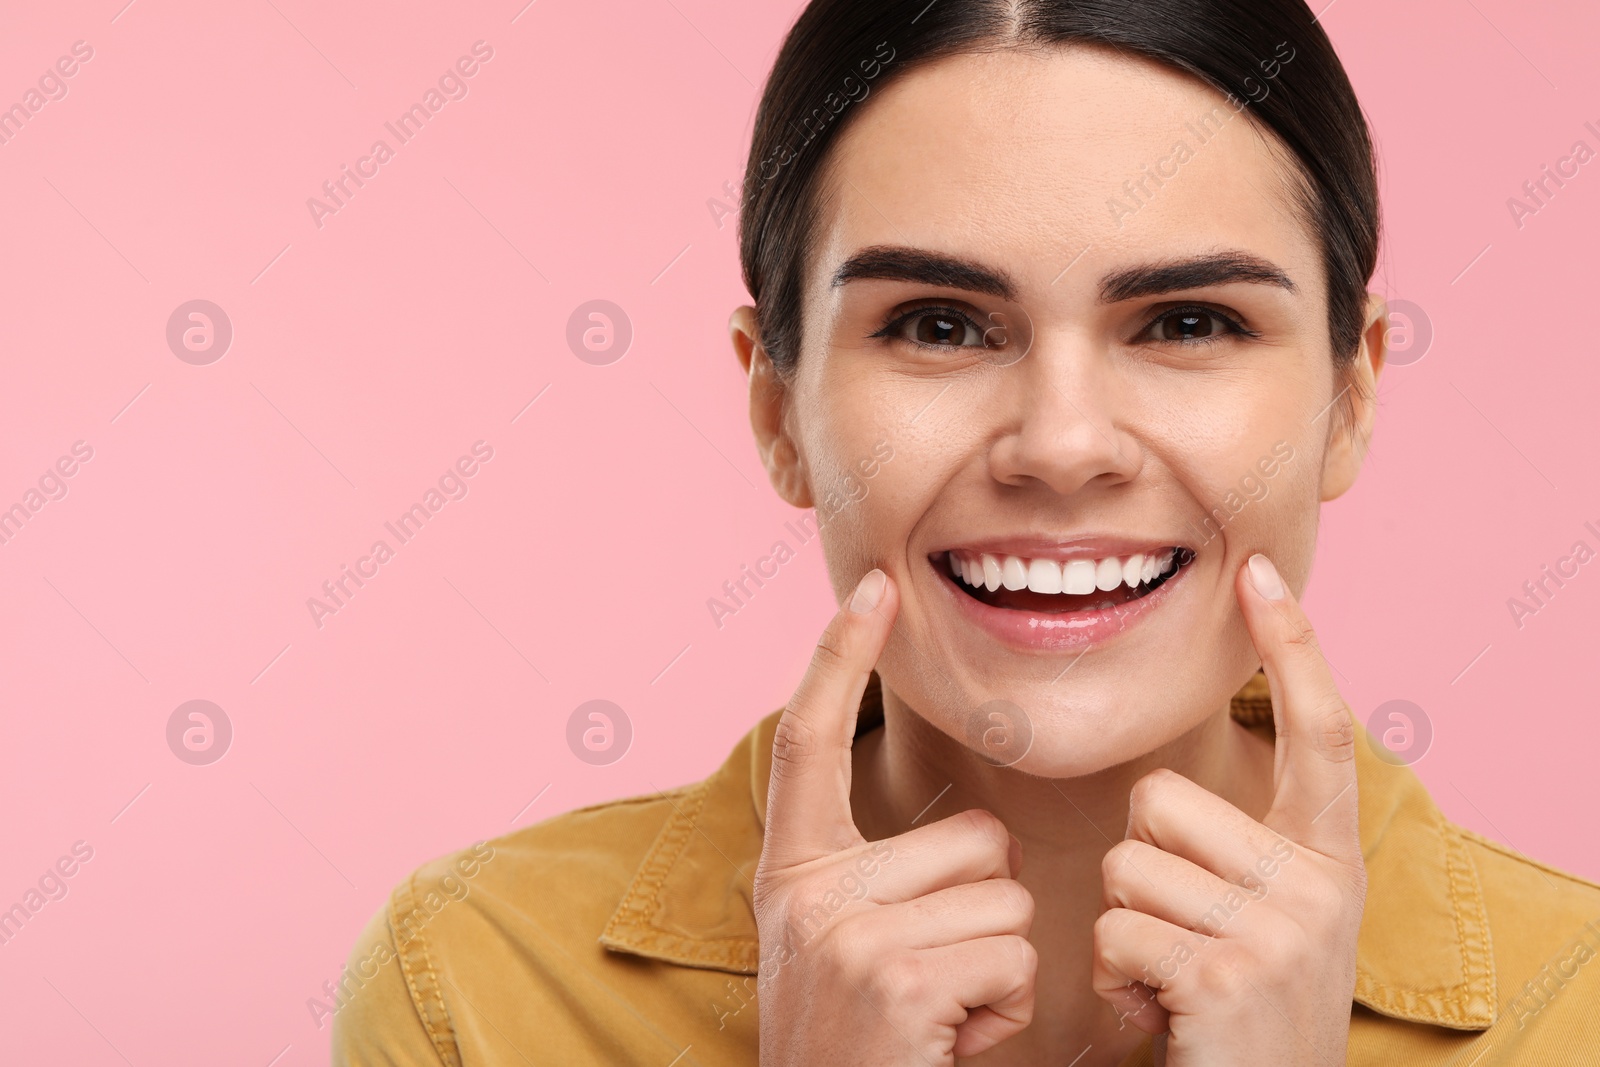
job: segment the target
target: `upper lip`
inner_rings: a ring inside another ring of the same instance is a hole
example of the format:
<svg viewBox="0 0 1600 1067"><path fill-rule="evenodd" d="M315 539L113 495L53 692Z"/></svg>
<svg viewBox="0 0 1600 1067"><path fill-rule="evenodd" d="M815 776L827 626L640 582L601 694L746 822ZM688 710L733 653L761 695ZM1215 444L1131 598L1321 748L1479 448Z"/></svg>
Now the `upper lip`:
<svg viewBox="0 0 1600 1067"><path fill-rule="evenodd" d="M1088 534L1068 538L1025 535L987 538L951 544L940 550L999 556L1011 555L1026 559L1043 559L1063 562L1074 559L1099 559L1153 553L1185 546L1181 540L1155 537Z"/></svg>

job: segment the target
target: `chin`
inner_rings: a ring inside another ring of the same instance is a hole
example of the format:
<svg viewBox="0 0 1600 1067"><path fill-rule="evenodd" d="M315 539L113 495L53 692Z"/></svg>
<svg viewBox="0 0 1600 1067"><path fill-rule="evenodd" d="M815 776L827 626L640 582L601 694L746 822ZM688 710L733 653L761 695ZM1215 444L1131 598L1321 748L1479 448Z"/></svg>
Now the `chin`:
<svg viewBox="0 0 1600 1067"><path fill-rule="evenodd" d="M1016 700L995 699L964 715L953 715L944 730L985 762L1042 778L1075 778L1093 775L1137 760L1185 735L1213 716L1227 696L1211 701L1196 692L1179 701L1167 693L1151 693L1127 685L1109 693L1101 686L1072 687L1063 682L1052 692L1018 692Z"/></svg>

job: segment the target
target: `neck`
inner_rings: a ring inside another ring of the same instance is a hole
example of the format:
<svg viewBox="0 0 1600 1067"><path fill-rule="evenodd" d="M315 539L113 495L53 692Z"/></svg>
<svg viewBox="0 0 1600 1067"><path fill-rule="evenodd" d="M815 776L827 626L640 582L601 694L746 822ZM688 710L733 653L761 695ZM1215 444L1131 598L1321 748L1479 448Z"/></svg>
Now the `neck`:
<svg viewBox="0 0 1600 1067"><path fill-rule="evenodd" d="M889 838L964 810L982 807L997 816L1021 843L1024 860L1019 879L1035 899L1035 918L1029 937L1040 957L1035 1018L1025 1031L971 1063L1057 1063L1062 1049L1096 1048L1082 1063L1115 1062L1143 1038L1131 1025L1123 1025L1091 988L1093 924L1104 909L1100 866L1107 851L1125 835L1131 788L1143 775L1161 766L1174 770L1259 820L1271 802L1273 743L1235 723L1225 706L1171 743L1128 762L1080 778L1046 779L991 765L927 721L886 686L883 690L884 726L858 739L853 756L852 808L858 828L870 841ZM1101 1051L1115 1056L1101 1061Z"/></svg>

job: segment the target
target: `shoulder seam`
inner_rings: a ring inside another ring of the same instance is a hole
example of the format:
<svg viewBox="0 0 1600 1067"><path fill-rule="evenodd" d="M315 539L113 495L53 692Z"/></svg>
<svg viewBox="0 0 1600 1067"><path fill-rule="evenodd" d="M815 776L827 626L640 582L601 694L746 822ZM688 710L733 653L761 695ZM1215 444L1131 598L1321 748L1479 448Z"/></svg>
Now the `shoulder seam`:
<svg viewBox="0 0 1600 1067"><path fill-rule="evenodd" d="M1499 842L1452 822L1450 826L1453 831L1466 839L1511 859L1549 874L1557 876L1589 889L1600 891L1600 885L1582 877L1535 860Z"/></svg>
<svg viewBox="0 0 1600 1067"><path fill-rule="evenodd" d="M401 942L398 931L397 910L399 903L398 897L403 892L410 898L414 893L415 871L391 895L389 909L391 936L396 946L396 956L415 1010L444 1067L460 1067L459 1050L433 967L420 930L414 932L405 944ZM438 1000L442 1015L441 1025L436 1027L426 1001L426 996L419 988L410 946L414 943L420 950L433 995Z"/></svg>

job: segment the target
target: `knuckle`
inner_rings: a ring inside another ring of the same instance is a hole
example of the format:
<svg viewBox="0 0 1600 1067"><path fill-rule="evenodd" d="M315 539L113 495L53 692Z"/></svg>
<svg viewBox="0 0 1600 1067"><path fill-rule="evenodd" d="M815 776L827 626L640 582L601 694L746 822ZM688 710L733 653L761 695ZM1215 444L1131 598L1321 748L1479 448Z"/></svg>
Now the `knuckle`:
<svg viewBox="0 0 1600 1067"><path fill-rule="evenodd" d="M1343 762L1353 759L1356 741L1355 724L1344 701L1335 694L1324 698L1313 712L1317 733L1317 745L1328 759L1338 762Z"/></svg>
<svg viewBox="0 0 1600 1067"><path fill-rule="evenodd" d="M1032 943L1024 936L1014 936L1009 939L1018 955L1019 960L1018 967L1022 985L1031 986L1036 977L1039 959L1038 951Z"/></svg>
<svg viewBox="0 0 1600 1067"><path fill-rule="evenodd" d="M848 616L841 615L835 619L826 627L818 641L812 660L813 668L822 671L834 671L842 668L848 663L851 646L849 635Z"/></svg>
<svg viewBox="0 0 1600 1067"><path fill-rule="evenodd" d="M1181 777L1169 768L1157 768L1141 777L1135 784L1130 792L1130 803L1133 808L1145 808L1157 803L1175 787Z"/></svg>
<svg viewBox="0 0 1600 1067"><path fill-rule="evenodd" d="M1253 959L1254 965L1272 980L1291 975L1301 970L1308 961L1311 954L1310 945L1304 930L1297 924L1291 921L1264 924L1264 935L1260 940Z"/></svg>
<svg viewBox="0 0 1600 1067"><path fill-rule="evenodd" d="M1137 862L1137 857L1141 849L1140 843L1133 839L1125 839L1115 843L1106 853L1101 863L1102 881L1109 890L1118 884L1127 872L1132 869Z"/></svg>
<svg viewBox="0 0 1600 1067"><path fill-rule="evenodd" d="M1319 877L1305 888L1305 904L1308 915L1317 920L1332 921L1343 914L1346 904L1345 895L1338 885L1328 878Z"/></svg>
<svg viewBox="0 0 1600 1067"><path fill-rule="evenodd" d="M848 928L842 922L835 927L825 930L816 943L817 952L831 970L846 976L853 982L858 983L873 970L880 951L877 940L869 926L863 928L853 925Z"/></svg>
<svg viewBox="0 0 1600 1067"><path fill-rule="evenodd" d="M785 921L794 935L805 941L814 938L830 926L835 912L826 905L827 885L814 877L809 877L796 885L792 886L782 902L781 911Z"/></svg>
<svg viewBox="0 0 1600 1067"><path fill-rule="evenodd" d="M1217 940L1206 946L1208 950L1204 955L1205 963L1198 971L1198 979L1201 990L1206 997L1226 1001L1237 999L1252 986L1251 973L1255 966L1249 955L1234 941Z"/></svg>
<svg viewBox="0 0 1600 1067"><path fill-rule="evenodd" d="M998 897L997 905L1007 914L1014 916L1024 928L1030 927L1035 914L1035 902L1031 893L1018 881L1011 879L991 879L989 891Z"/></svg>
<svg viewBox="0 0 1600 1067"><path fill-rule="evenodd" d="M1094 955L1102 959L1106 958L1110 946L1120 940L1129 929L1132 919L1132 913L1120 908L1113 908L1103 912L1095 921L1093 928Z"/></svg>
<svg viewBox="0 0 1600 1067"><path fill-rule="evenodd" d="M1296 654L1312 654L1321 655L1319 642L1314 628L1306 617L1302 616L1285 622L1283 640L1286 647Z"/></svg>
<svg viewBox="0 0 1600 1067"><path fill-rule="evenodd" d="M792 704L781 714L775 729L772 747L772 765L771 772L774 777L790 777L799 771L816 752L819 746L816 730L803 715L795 710L796 705Z"/></svg>
<svg viewBox="0 0 1600 1067"><path fill-rule="evenodd" d="M1025 937L1012 937L1022 968L1022 976L1026 977L1027 981L1032 982L1038 973L1038 949L1034 948L1034 943Z"/></svg>
<svg viewBox="0 0 1600 1067"><path fill-rule="evenodd" d="M929 994L929 977L923 964L912 954L901 952L888 955L869 970L866 980L874 1001L900 1005L921 1003Z"/></svg>
<svg viewBox="0 0 1600 1067"><path fill-rule="evenodd" d="M1010 835L1003 822L991 812L981 808L974 808L963 811L954 816L966 830L974 835L984 844L999 851L1002 856L1009 856Z"/></svg>

